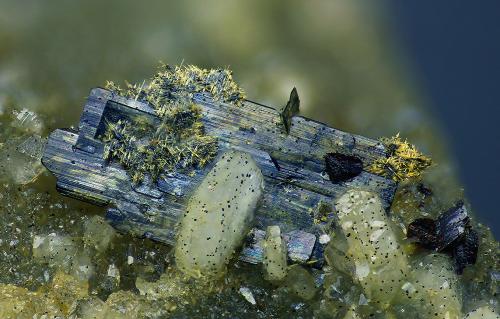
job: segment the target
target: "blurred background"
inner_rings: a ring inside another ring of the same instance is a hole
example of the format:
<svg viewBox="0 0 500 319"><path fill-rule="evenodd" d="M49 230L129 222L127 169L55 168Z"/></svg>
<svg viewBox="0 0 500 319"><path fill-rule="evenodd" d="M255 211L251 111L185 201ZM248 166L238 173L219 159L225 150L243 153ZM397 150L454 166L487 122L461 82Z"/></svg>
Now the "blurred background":
<svg viewBox="0 0 500 319"><path fill-rule="evenodd" d="M425 177L425 181L451 202L463 196L463 188L480 220L489 225L499 239L500 233L497 199L500 172L496 166L500 153L498 126L500 34L500 10L498 2L486 1L473 5L459 1L423 1L413 2L390 0L379 2L357 0L333 1L147 1L20 1L0 0L0 113L11 107L27 108L45 116L45 135L56 128L76 125L86 96L92 87L101 86L108 80L134 82L151 77L159 61L171 64L189 63L208 68L229 66L250 99L279 108L285 104L291 89L297 87L301 100L302 115L322 121L339 129L374 138L394 135L399 132L438 163Z"/></svg>

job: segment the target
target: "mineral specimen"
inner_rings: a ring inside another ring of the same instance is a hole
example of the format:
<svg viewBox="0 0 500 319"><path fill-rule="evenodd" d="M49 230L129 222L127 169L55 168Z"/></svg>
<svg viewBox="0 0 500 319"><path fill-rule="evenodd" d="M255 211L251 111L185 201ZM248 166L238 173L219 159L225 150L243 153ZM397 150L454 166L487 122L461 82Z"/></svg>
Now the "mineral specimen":
<svg viewBox="0 0 500 319"><path fill-rule="evenodd" d="M41 119L38 114L33 111L26 108L19 110L12 110L13 119L11 122L12 127L14 127L21 131L33 134L40 134L43 127L43 123Z"/></svg>
<svg viewBox="0 0 500 319"><path fill-rule="evenodd" d="M101 217L81 217L78 210L39 213L52 226L39 230L34 217L32 233L17 220L23 208L6 207L7 225L2 225L6 261L0 260L3 281L31 288L0 300L8 317L23 306L28 318L45 313L77 319L226 317L237 318L432 318L461 319L465 316L493 316L498 309L498 245L485 227L475 223L459 208L436 219L439 209L450 202L421 173L431 162L411 145L397 136L381 143L337 130L297 115L299 100L294 89L283 113L243 99L240 89L225 71L209 71L189 66L176 68L165 67L149 82L127 86L125 90L110 84L111 91L94 89L87 100L78 130L57 130L50 136L43 161L58 178L58 189L64 194L109 206L108 221L121 232L174 245L174 251L150 240L115 234ZM15 250L25 242L32 242L37 273L16 266L12 271L7 263L31 259L31 250ZM429 239L427 247L440 252L424 250L407 238L421 233ZM33 142L32 133L24 136L17 152L25 157ZM240 246L244 246L240 258L228 263ZM397 182L401 182L396 202L391 205ZM10 187L5 197L14 198L15 187ZM408 227L410 222L423 217L429 218ZM20 287L8 285L7 289L15 291ZM408 199L408 194L419 200Z"/></svg>
<svg viewBox="0 0 500 319"><path fill-rule="evenodd" d="M420 176L426 168L432 165L432 160L419 152L416 147L401 139L398 133L396 136L389 138L382 138L381 141L386 147L388 150L387 158L381 158L374 161L368 170L376 174L380 174L390 178L396 181L403 181L412 178L416 178Z"/></svg>
<svg viewBox="0 0 500 319"><path fill-rule="evenodd" d="M363 164L361 160L357 157L343 154L339 153L329 153L325 155L326 171L328 175L330 180L334 183L343 182L347 181L355 177L361 173L363 169Z"/></svg>
<svg viewBox="0 0 500 319"><path fill-rule="evenodd" d="M99 253L103 253L109 247L110 243L116 235L116 231L107 223L103 217L97 215L87 219L84 223L84 238L83 238L85 245L89 246Z"/></svg>
<svg viewBox="0 0 500 319"><path fill-rule="evenodd" d="M463 237L468 229L470 219L468 216L467 210L463 202L459 202L453 207L439 216L439 217L436 221L436 236L439 240L433 248L438 251L440 251L454 243L459 239Z"/></svg>
<svg viewBox="0 0 500 319"><path fill-rule="evenodd" d="M246 287L242 287L239 289L239 293L251 304L254 305L256 304L256 301L250 289Z"/></svg>
<svg viewBox="0 0 500 319"><path fill-rule="evenodd" d="M237 84L233 81L231 72L226 69L210 70L202 69L192 65L172 67L162 64L156 75L146 84L127 84L127 89L123 90L112 82L108 82L106 87L116 93L135 100L146 102L153 106L157 115L161 120L160 125L154 125L147 117L138 116L131 120L120 120L116 123L107 122L106 132L100 137L106 144L105 159L117 159L121 164L131 172L134 183L138 184L144 180L147 173L156 181L160 174L192 169L201 168L215 157L217 150L217 138L205 134L199 107L192 102L193 94L206 93L211 95L214 100L238 104L243 100L244 94Z"/></svg>
<svg viewBox="0 0 500 319"><path fill-rule="evenodd" d="M479 243L477 233L471 229L470 222L466 207L463 202L459 202L453 207L442 213L435 221L429 218L417 219L408 225L407 234L408 238L416 238L419 244L426 248L438 251L446 251L454 257L455 261L456 270L459 274L462 273L466 265L475 263L477 256L477 252Z"/></svg>
<svg viewBox="0 0 500 319"><path fill-rule="evenodd" d="M310 233L298 230L294 230L281 235L286 245L287 256L292 262L299 263L307 263L311 258L316 242L316 236ZM244 247L242 251L239 259L252 264L258 264L264 261L264 247L266 235L265 231L255 228L253 228L247 236Z"/></svg>
<svg viewBox="0 0 500 319"><path fill-rule="evenodd" d="M261 229L271 225L280 225L284 233L296 230L306 230L310 233L321 234L324 223L331 224L332 210L321 209L321 203L329 203L348 188L359 187L379 194L385 207L389 207L397 185L390 179L372 174L366 169L346 183L326 183L325 154L333 152L354 155L367 165L379 158L386 158L386 149L376 141L337 130L307 118L296 116L291 119L293 125L288 136L279 128L281 122L280 113L273 108L244 100L229 104L205 90L193 93L184 87L175 87L167 83L144 94L130 94L96 88L92 90L85 104L77 130L58 129L51 134L42 159L44 164L57 178L58 190L63 194L109 207L106 216L111 225L121 232L152 239L171 245L175 245L177 224L186 207L189 198L210 168L216 155L231 148L251 154L265 177L268 191L263 194L262 203L255 212L255 222Z"/></svg>
<svg viewBox="0 0 500 319"><path fill-rule="evenodd" d="M289 258L294 262L300 263L304 263L308 261L312 253L316 240L316 236L310 233L305 232L301 230L295 230L285 234L284 238L287 244L288 254Z"/></svg>
<svg viewBox="0 0 500 319"><path fill-rule="evenodd" d="M265 240L263 244L263 263L265 275L268 280L273 281L277 281L281 280L286 276L287 270L287 247L285 242L281 235L281 232L279 226L269 226L267 229L266 236Z"/></svg>
<svg viewBox="0 0 500 319"><path fill-rule="evenodd" d="M324 290L323 294L325 298L324 301L324 307L327 309L335 308L337 312L342 313L352 306L355 306L367 303L368 301L362 292L362 288L358 284L354 282L352 276L334 271L326 271L325 278L323 286Z"/></svg>
<svg viewBox="0 0 500 319"><path fill-rule="evenodd" d="M479 239L477 233L473 230L468 230L463 239L463 240L456 245L451 253L454 259L455 267L458 274L462 274L466 266L476 263L479 245Z"/></svg>
<svg viewBox="0 0 500 319"><path fill-rule="evenodd" d="M15 137L10 138L0 146L0 167L2 174L5 174L14 184L25 185L35 180L43 171L43 167L40 162L46 142L46 139L36 134L31 136Z"/></svg>
<svg viewBox="0 0 500 319"><path fill-rule="evenodd" d="M185 213L180 224L175 252L176 265L185 273L195 277L217 277L222 275L226 266L237 247L241 245L263 190L263 178L261 172L250 155L232 150L222 155L218 161L199 186L190 199Z"/></svg>
<svg viewBox="0 0 500 319"><path fill-rule="evenodd" d="M40 161L42 156L47 139L42 137L44 125L39 114L25 108L21 109L14 109L8 108L0 110L0 117L3 120L7 119L9 121L2 121L0 128L0 173L2 180L6 180L10 183L17 185L26 185L32 182L44 171Z"/></svg>
<svg viewBox="0 0 500 319"><path fill-rule="evenodd" d="M215 100L233 103L240 103L244 99L245 95L243 91L232 78L232 72L228 69L205 69L192 65L171 66L165 64L161 64L157 73L148 84L142 83L131 84L127 83L126 89L122 89L112 82L108 82L105 86L109 89L137 100L145 100L160 107L167 102L189 97L196 93L209 93L213 96Z"/></svg>
<svg viewBox="0 0 500 319"><path fill-rule="evenodd" d="M281 116L282 122L285 128L286 133L289 134L291 125L292 123L292 117L298 114L299 113L300 101L296 88L293 88L290 94L290 96L289 100L284 108L280 114Z"/></svg>
<svg viewBox="0 0 500 319"><path fill-rule="evenodd" d="M339 224L346 239L345 258L353 265L342 271L352 271L351 275L363 288L368 298L382 305L387 304L398 294L400 285L408 273L408 261L391 226L391 222L382 206L379 198L372 193L360 190L350 190L340 197L336 203L336 207L338 214ZM331 267L337 267L337 261L334 257L331 261ZM339 239L333 238L329 245L335 245Z"/></svg>
<svg viewBox="0 0 500 319"><path fill-rule="evenodd" d="M201 120L200 108L190 102L185 102L168 108L161 116L161 124L153 128L151 124L139 117L132 122L120 120L116 123L108 123L105 131L101 138L106 144L104 156L108 160L117 160L131 173L133 182L137 185L144 180L146 174L149 174L156 182L161 174L182 171L189 171L195 168L201 168L214 158L217 151L217 143L215 138L204 134L204 128Z"/></svg>
<svg viewBox="0 0 500 319"><path fill-rule="evenodd" d="M78 252L78 247L74 239L68 236L62 236L52 233L46 236L35 235L33 241L33 257L41 260L51 265L57 265L67 269L73 264L73 260Z"/></svg>
<svg viewBox="0 0 500 319"><path fill-rule="evenodd" d="M457 276L454 272L453 266L449 257L445 255L433 253L429 255L425 254L414 259L412 263L411 273L404 280L400 282L401 286L395 303L401 302L406 305L405 308L412 308L418 311L418 318L442 318L457 319L461 318L461 310L460 293Z"/></svg>

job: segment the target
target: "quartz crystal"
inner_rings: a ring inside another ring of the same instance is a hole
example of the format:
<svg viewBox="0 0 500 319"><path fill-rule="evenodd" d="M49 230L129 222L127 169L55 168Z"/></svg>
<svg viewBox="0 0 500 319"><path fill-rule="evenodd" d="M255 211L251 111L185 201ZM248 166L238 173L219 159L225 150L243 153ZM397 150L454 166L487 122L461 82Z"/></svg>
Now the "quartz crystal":
<svg viewBox="0 0 500 319"><path fill-rule="evenodd" d="M245 153L230 151L221 156L221 157L202 182L190 199L185 213L180 224L175 252L176 265L185 273L195 277L209 276L207 277L221 276L236 248L240 246L251 221L258 201L262 194L263 182L263 176L252 157Z"/></svg>
<svg viewBox="0 0 500 319"><path fill-rule="evenodd" d="M266 233L266 237L263 244L264 258L263 263L265 274L267 279L271 281L275 281L282 280L286 276L287 270L287 247L281 235L281 232L279 226L269 226Z"/></svg>

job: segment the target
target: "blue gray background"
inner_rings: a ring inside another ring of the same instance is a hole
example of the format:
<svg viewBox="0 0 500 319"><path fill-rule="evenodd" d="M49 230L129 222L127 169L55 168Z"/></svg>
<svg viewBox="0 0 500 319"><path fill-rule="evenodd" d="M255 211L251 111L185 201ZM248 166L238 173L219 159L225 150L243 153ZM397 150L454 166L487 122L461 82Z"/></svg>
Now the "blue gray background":
<svg viewBox="0 0 500 319"><path fill-rule="evenodd" d="M390 8L395 32L405 49L419 77L420 82L431 99L432 110L441 121L452 145L453 154L459 166L459 172L465 185L465 190L479 218L490 226L497 239L500 238L499 200L500 196L500 109L500 1L456 1L452 0L440 1L402 1L392 0Z"/></svg>

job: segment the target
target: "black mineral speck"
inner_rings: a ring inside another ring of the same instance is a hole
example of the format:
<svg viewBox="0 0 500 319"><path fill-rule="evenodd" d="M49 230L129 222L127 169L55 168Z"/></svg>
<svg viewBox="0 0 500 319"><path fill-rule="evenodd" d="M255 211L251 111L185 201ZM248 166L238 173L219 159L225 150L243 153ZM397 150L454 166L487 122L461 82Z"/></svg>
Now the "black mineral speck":
<svg viewBox="0 0 500 319"><path fill-rule="evenodd" d="M281 169L281 168L278 162L274 157L270 156L270 158L273 164L278 171L282 170Z"/></svg>
<svg viewBox="0 0 500 319"><path fill-rule="evenodd" d="M343 154L339 153L328 153L325 155L326 171L330 180L334 183L343 182L347 181L355 177L361 173L363 169L363 164L361 160L357 157Z"/></svg>

